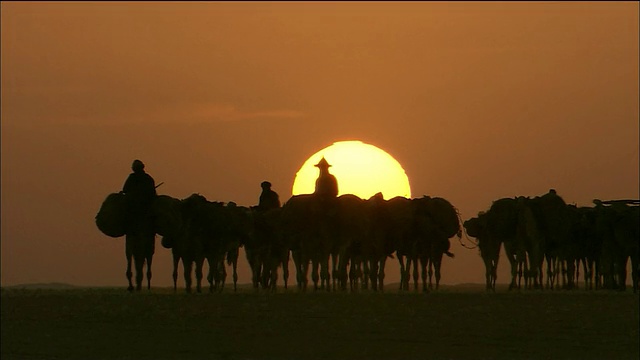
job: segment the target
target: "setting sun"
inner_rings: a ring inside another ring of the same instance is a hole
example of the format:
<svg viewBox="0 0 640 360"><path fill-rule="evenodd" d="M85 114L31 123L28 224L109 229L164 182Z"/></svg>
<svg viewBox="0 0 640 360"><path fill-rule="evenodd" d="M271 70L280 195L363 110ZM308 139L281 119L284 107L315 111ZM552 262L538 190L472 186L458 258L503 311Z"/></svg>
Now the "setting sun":
<svg viewBox="0 0 640 360"><path fill-rule="evenodd" d="M390 155L378 147L358 141L341 141L323 149L310 156L298 171L293 185L292 194L296 195L313 193L315 189L315 182L318 177L318 168L314 166L324 157L331 166L328 171L337 178L339 195L346 194L353 194L366 199L379 192L381 192L386 200L396 196L411 197L411 191L408 177L399 162Z"/></svg>

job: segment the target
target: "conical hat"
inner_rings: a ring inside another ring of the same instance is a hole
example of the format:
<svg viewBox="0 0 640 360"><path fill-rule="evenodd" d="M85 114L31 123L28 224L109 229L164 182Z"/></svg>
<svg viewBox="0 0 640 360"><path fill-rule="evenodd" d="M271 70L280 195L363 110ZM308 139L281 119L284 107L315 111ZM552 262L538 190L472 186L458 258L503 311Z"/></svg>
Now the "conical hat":
<svg viewBox="0 0 640 360"><path fill-rule="evenodd" d="M329 164L324 157L319 161L319 163L313 166L321 168L327 168L333 166Z"/></svg>

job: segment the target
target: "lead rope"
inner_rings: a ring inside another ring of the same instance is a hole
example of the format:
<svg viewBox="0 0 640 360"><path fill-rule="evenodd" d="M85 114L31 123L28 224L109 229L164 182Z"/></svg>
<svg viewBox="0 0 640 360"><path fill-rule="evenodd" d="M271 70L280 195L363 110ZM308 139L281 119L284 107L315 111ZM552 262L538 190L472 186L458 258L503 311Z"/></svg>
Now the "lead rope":
<svg viewBox="0 0 640 360"><path fill-rule="evenodd" d="M455 206L454 208L458 217L459 223L461 227L461 229L460 233L463 234L467 241L473 244L471 247L466 245L462 242L462 235L458 236L458 239L461 246L467 249L474 249L478 247L478 242L473 240L469 238L463 225L463 221L461 215L459 211Z"/></svg>

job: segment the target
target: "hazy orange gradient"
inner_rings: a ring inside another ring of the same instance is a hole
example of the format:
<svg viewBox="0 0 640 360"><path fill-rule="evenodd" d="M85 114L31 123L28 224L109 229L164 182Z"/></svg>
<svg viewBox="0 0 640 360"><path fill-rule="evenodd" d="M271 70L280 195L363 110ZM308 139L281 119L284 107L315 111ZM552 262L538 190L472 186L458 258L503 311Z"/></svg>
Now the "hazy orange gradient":
<svg viewBox="0 0 640 360"><path fill-rule="evenodd" d="M245 206L257 204L262 180L269 180L283 201L289 198L296 171L312 153L341 140L359 139L393 154L406 171L414 198L424 195L444 197L458 208L466 220L502 197L541 195L553 187L569 203L589 205L592 199L639 198L638 2L355 2L255 2L139 3L117 2L63 3L1 2L1 285L38 282L58 282L94 286L125 286L124 240L105 237L95 226L94 217L107 194L120 190L135 158L142 159L159 186L159 193L181 198L197 192L215 201L232 201ZM483 282L483 266L477 249L468 250L453 239L454 259L444 259L442 284ZM170 252L157 245L152 286L168 286L172 283ZM387 282L399 281L397 261L387 261ZM250 283L248 267L241 253L239 282ZM508 280L506 266L499 266L498 283Z"/></svg>

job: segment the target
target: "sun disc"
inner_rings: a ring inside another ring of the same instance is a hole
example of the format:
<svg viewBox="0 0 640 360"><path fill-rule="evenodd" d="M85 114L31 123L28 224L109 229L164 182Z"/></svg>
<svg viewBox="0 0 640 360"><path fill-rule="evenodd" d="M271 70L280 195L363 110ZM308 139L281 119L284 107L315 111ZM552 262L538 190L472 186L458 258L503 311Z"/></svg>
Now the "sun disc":
<svg viewBox="0 0 640 360"><path fill-rule="evenodd" d="M292 195L307 194L313 193L315 189L315 182L319 173L318 168L314 166L324 157L331 166L328 171L337 178L339 194L354 194L363 199L367 199L380 191L386 200L396 196L411 197L409 180L404 170L398 161L385 151L375 146L358 141L340 141L317 152L309 157L296 174L292 190Z"/></svg>

